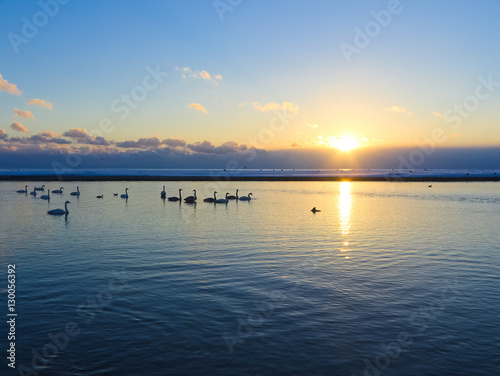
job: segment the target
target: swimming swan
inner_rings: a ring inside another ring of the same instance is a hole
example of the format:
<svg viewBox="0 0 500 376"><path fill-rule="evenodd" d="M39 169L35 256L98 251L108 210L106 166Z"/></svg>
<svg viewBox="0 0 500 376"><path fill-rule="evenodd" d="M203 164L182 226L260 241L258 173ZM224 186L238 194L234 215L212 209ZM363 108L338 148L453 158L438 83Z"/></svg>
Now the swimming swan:
<svg viewBox="0 0 500 376"><path fill-rule="evenodd" d="M23 193L27 194L28 192L27 188L28 186L26 185L24 190L17 190L17 193Z"/></svg>
<svg viewBox="0 0 500 376"><path fill-rule="evenodd" d="M168 198L168 201L181 201L182 199L181 193L182 189L179 189L179 197L173 196Z"/></svg>
<svg viewBox="0 0 500 376"><path fill-rule="evenodd" d="M67 206L70 202L71 201L66 201L65 204L65 209L56 209L50 210L46 213L53 215L62 215L70 213L67 207Z"/></svg>
<svg viewBox="0 0 500 376"><path fill-rule="evenodd" d="M250 201L251 199L251 197L252 193L249 193L248 196L243 196L239 198L239 200L246 201Z"/></svg>
<svg viewBox="0 0 500 376"><path fill-rule="evenodd" d="M163 190L160 192L161 198L165 198L166 196L165 186L163 186Z"/></svg>
<svg viewBox="0 0 500 376"><path fill-rule="evenodd" d="M217 191L214 191L214 197L212 198L208 198L204 199L204 203L205 202L213 203L216 202L217 198L216 197Z"/></svg>
<svg viewBox="0 0 500 376"><path fill-rule="evenodd" d="M195 203L197 199L196 192L196 190L193 190L194 194L193 196L189 196L184 199L185 202L188 203Z"/></svg>
<svg viewBox="0 0 500 376"><path fill-rule="evenodd" d="M71 192L71 195L74 196L80 196L80 193L78 185L77 187L77 191L75 192Z"/></svg>
<svg viewBox="0 0 500 376"><path fill-rule="evenodd" d="M39 199L50 200L50 190L48 190L48 194L47 195L43 195L39 197L41 198Z"/></svg>
<svg viewBox="0 0 500 376"><path fill-rule="evenodd" d="M223 203L227 204L228 202L228 197L229 193L226 193L225 199L218 199L214 202L217 203Z"/></svg>
<svg viewBox="0 0 500 376"><path fill-rule="evenodd" d="M62 194L63 192L63 187L61 187L61 188L57 190L53 190L52 193L58 194Z"/></svg>
<svg viewBox="0 0 500 376"><path fill-rule="evenodd" d="M119 197L126 199L128 199L129 195L128 197L128 188L125 189L125 194L123 194Z"/></svg>
<svg viewBox="0 0 500 376"><path fill-rule="evenodd" d="M239 192L238 188L236 191L236 195L231 195L227 196L227 199L230 200L237 200L239 199L238 194L238 190Z"/></svg>

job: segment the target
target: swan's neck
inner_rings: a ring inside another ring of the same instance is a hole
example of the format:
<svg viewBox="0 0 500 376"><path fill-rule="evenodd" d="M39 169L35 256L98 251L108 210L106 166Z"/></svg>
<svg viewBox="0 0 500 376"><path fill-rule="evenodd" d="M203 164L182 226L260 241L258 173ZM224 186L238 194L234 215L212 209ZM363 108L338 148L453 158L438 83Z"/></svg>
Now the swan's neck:
<svg viewBox="0 0 500 376"><path fill-rule="evenodd" d="M67 207L68 203L66 201L65 206L65 210L66 214L69 213L68 206Z"/></svg>
<svg viewBox="0 0 500 376"><path fill-rule="evenodd" d="M214 192L214 200L216 200L216 192Z"/></svg>

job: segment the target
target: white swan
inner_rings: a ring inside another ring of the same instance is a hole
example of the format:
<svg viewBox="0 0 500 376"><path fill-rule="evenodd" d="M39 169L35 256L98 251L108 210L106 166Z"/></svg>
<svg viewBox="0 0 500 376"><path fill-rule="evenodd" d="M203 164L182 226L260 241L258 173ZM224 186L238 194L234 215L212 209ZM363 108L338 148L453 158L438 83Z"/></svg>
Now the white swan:
<svg viewBox="0 0 500 376"><path fill-rule="evenodd" d="M65 204L65 209L56 209L50 210L46 213L53 215L62 215L70 213L67 207L67 206L70 202L71 201L66 201Z"/></svg>
<svg viewBox="0 0 500 376"><path fill-rule="evenodd" d="M17 193L23 193L27 194L28 192L27 188L29 187L26 185L24 190L17 190Z"/></svg>
<svg viewBox="0 0 500 376"><path fill-rule="evenodd" d="M50 190L48 190L48 194L47 195L43 195L39 197L41 198L39 199L50 200Z"/></svg>
<svg viewBox="0 0 500 376"><path fill-rule="evenodd" d="M236 195L231 195L227 196L227 199L230 200L237 200L239 199L238 194L238 190L239 192L238 188L236 191Z"/></svg>
<svg viewBox="0 0 500 376"><path fill-rule="evenodd" d="M126 199L128 199L129 195L128 197L128 188L125 189L125 194L123 194L119 197Z"/></svg>
<svg viewBox="0 0 500 376"><path fill-rule="evenodd" d="M214 197L212 198L208 198L204 199L204 202L207 202L212 203L216 202L217 198L216 199L216 194L219 192L215 191L214 192Z"/></svg>
<svg viewBox="0 0 500 376"><path fill-rule="evenodd" d="M80 193L78 185L77 187L77 191L75 192L71 192L71 195L74 196L80 196Z"/></svg>
<svg viewBox="0 0 500 376"><path fill-rule="evenodd" d="M52 193L58 194L62 194L63 192L63 187L61 187L61 188L57 190L53 190Z"/></svg>
<svg viewBox="0 0 500 376"><path fill-rule="evenodd" d="M45 185L40 186L42 187L36 187L35 185L35 191L44 191Z"/></svg>
<svg viewBox="0 0 500 376"><path fill-rule="evenodd" d="M214 202L217 203L223 203L227 204L228 202L228 197L229 193L226 193L225 199L218 199Z"/></svg>
<svg viewBox="0 0 500 376"><path fill-rule="evenodd" d="M243 196L239 198L239 200L246 201L250 201L251 199L251 197L252 193L249 193L248 196Z"/></svg>
<svg viewBox="0 0 500 376"><path fill-rule="evenodd" d="M36 197L36 187L34 187L34 189L31 193L30 191L30 195L32 195Z"/></svg>
<svg viewBox="0 0 500 376"><path fill-rule="evenodd" d="M193 196L189 196L184 199L185 202L188 203L195 203L197 199L196 192L196 190L193 190L194 194Z"/></svg>
<svg viewBox="0 0 500 376"><path fill-rule="evenodd" d="M166 196L165 186L163 186L163 189L160 194L162 198L165 198Z"/></svg>

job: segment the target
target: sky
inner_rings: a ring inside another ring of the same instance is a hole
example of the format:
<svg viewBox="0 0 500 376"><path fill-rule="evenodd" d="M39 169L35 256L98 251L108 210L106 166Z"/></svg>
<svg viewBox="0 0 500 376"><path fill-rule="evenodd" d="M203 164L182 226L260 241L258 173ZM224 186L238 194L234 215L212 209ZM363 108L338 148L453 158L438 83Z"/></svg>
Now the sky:
<svg viewBox="0 0 500 376"><path fill-rule="evenodd" d="M229 162L256 167L338 168L365 167L392 168L404 165L416 167L467 167L465 156L474 153L475 166L497 167L500 161L491 151L500 146L500 50L498 46L500 1L431 0L339 1L321 0L201 0L143 1L50 0L30 1L0 0L0 168L45 167L56 161L77 160L93 167L230 167Z"/></svg>

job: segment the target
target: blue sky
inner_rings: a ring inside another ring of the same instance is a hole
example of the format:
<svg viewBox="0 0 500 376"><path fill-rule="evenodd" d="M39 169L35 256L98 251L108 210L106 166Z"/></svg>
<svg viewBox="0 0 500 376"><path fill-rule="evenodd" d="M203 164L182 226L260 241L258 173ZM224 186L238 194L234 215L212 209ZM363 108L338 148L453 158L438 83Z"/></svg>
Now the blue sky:
<svg viewBox="0 0 500 376"><path fill-rule="evenodd" d="M232 151L253 147L269 151L288 149L330 149L347 144L363 148L416 148L440 128L446 136L434 141L437 147L483 147L500 146L499 116L500 78L498 39L500 6L499 1L251 1L247 0L195 1L23 1L0 1L2 20L0 27L0 147L5 152L61 150L65 152L130 152L148 149L174 148L182 153L208 152L221 145ZM115 110L124 104L122 96L143 95L124 112ZM31 36L22 29L26 21L41 25ZM52 103L52 109L27 102L37 98ZM356 44L360 30L369 36L366 45ZM162 72L159 82L147 78L152 70ZM346 56L344 46L350 46L358 52ZM166 139L180 140L176 146L161 142ZM98 127L104 121L113 123L104 131ZM145 79L153 89L144 89ZM465 106L461 113L455 105Z"/></svg>

